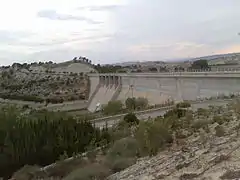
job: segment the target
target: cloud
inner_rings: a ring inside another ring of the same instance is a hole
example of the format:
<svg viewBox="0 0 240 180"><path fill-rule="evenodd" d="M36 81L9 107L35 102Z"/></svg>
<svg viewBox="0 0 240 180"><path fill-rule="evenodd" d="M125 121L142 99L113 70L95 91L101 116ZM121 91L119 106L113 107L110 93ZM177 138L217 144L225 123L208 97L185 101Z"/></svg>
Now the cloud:
<svg viewBox="0 0 240 180"><path fill-rule="evenodd" d="M68 14L62 14L55 12L57 11L51 10L42 10L37 13L37 16L41 18L47 18L51 20L60 20L64 21L69 20L86 21L87 23L94 24L99 24L102 22L95 21L91 19L84 17L80 16L76 16Z"/></svg>
<svg viewBox="0 0 240 180"><path fill-rule="evenodd" d="M25 46L33 46L37 47L50 46L61 45L61 46L66 44L83 43L95 42L108 39L112 37L112 36L113 35L109 34L98 35L86 36L75 36L77 37L71 36L73 37L59 38L46 40L41 42L37 41L21 41L22 45Z"/></svg>
<svg viewBox="0 0 240 180"><path fill-rule="evenodd" d="M106 5L104 6L92 6L78 7L77 10L82 10L97 11L111 11L116 10L125 6L121 5Z"/></svg>
<svg viewBox="0 0 240 180"><path fill-rule="evenodd" d="M169 44L159 44L155 43L151 44L142 44L130 46L128 49L129 54L134 57L137 57L143 59L147 59L151 58L155 60L173 58L177 58L192 57L201 55L205 55L212 47L206 44L199 44L192 42L175 42L177 43ZM174 52L175 53L170 53L170 52Z"/></svg>
<svg viewBox="0 0 240 180"><path fill-rule="evenodd" d="M236 45L229 46L217 51L218 54L220 54L233 53L240 52L240 44L236 44Z"/></svg>
<svg viewBox="0 0 240 180"><path fill-rule="evenodd" d="M15 43L19 42L21 38L27 38L33 35L33 33L30 33L22 31L14 31L0 30L0 44L3 43Z"/></svg>
<svg viewBox="0 0 240 180"><path fill-rule="evenodd" d="M108 63L120 61L157 60L161 60L186 57L193 57L219 53L224 53L238 51L240 46L240 38L239 33L240 21L239 0L233 0L229 1L223 0L203 0L199 1L187 0L147 0L90 0L86 1L72 0L55 0L43 0L39 1L23 0L19 1L10 0L0 4L0 63L5 62L5 64L11 63L15 61L53 60L60 61L66 60L75 56L86 56L99 63ZM23 8L21 4L28 4L28 8ZM13 2L16 6L12 6Z"/></svg>

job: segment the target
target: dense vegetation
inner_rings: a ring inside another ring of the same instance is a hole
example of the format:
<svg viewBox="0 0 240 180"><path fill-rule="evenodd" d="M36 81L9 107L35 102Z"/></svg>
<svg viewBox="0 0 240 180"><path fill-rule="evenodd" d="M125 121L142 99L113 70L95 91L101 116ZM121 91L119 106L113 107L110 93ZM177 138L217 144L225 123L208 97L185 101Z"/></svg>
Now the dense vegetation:
<svg viewBox="0 0 240 180"><path fill-rule="evenodd" d="M208 61L203 59L198 60L194 61L190 68L190 70L210 70L210 68L208 64Z"/></svg>
<svg viewBox="0 0 240 180"><path fill-rule="evenodd" d="M150 109L163 107L168 106L174 105L172 101L168 101L162 104L156 105L149 105L148 101L146 98L140 97L136 98L134 97L132 98L128 98L126 99L124 104L120 101L118 100L114 101L110 101L104 106L103 107L103 114L106 115L114 115L124 113L128 113L128 112L145 110ZM183 106L187 104L190 105L189 103L184 102L184 103L180 105Z"/></svg>
<svg viewBox="0 0 240 180"><path fill-rule="evenodd" d="M90 146L98 147L104 145L103 143L108 143L109 137L105 132L105 130L100 131L92 126L91 123L79 119L75 119L62 113L51 113L46 111L24 115L21 110L14 107L4 107L0 109L0 176L5 176L9 175L25 164L33 165L36 164L41 166L50 164L59 159L61 155L71 156L76 153L84 152Z"/></svg>
<svg viewBox="0 0 240 180"><path fill-rule="evenodd" d="M125 72L122 67L122 66L109 65L105 65L101 66L102 65L98 64L93 67L100 73L114 73L121 72Z"/></svg>
<svg viewBox="0 0 240 180"><path fill-rule="evenodd" d="M28 115L24 115L15 109L9 108L1 110L1 143L2 141L1 167L2 173L6 173L9 168L13 170L25 164L35 164L44 165L55 161L62 157L67 157L97 147L104 147L97 151L89 151L87 154L87 159L82 159L74 158L72 162L51 173L48 172L48 176L60 176L67 180L82 179L86 180L90 179L102 180L111 174L122 170L130 166L136 162L139 157L150 156L154 156L160 151L170 147L175 143L179 143L186 138L190 136L203 131L207 134L210 130L210 126L214 124L215 136L220 137L225 135L226 131L223 125L228 123L234 119L233 116L240 117L240 102L229 104L226 108L209 106L209 109L199 109L195 112L191 112L190 103L184 102L176 105L173 109L168 111L162 116L144 121L139 121L135 114L130 112L117 124L110 128L106 128L101 131L95 128L89 123L85 121L77 121L70 117L63 114L58 114L46 112L39 113L32 113ZM240 125L236 125L237 132L239 132Z"/></svg>

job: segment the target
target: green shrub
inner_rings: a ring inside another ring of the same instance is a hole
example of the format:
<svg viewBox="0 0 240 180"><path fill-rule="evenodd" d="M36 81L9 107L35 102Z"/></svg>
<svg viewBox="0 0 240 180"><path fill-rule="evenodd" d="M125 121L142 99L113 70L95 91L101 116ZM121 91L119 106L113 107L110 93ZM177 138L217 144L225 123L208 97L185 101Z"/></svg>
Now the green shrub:
<svg viewBox="0 0 240 180"><path fill-rule="evenodd" d="M201 120L197 120L193 122L192 127L196 130L201 129L199 128L203 128L203 129L207 127L208 127L209 124L211 124L211 121L203 119Z"/></svg>
<svg viewBox="0 0 240 180"><path fill-rule="evenodd" d="M126 138L121 139L117 141L113 144L113 145L109 150L108 154L107 155L107 159L112 162L113 161L117 160L119 158L136 158L138 156L139 152L139 147L137 142L134 138L128 137Z"/></svg>
<svg viewBox="0 0 240 180"><path fill-rule="evenodd" d="M102 180L107 179L105 178L111 174L111 171L107 167L102 164L93 164L80 168L72 172L66 177L62 180Z"/></svg>
<svg viewBox="0 0 240 180"><path fill-rule="evenodd" d="M185 116L187 111L185 109L181 109L175 108L174 109L167 111L164 115L165 118L170 117L175 117L180 118Z"/></svg>
<svg viewBox="0 0 240 180"><path fill-rule="evenodd" d="M135 110L136 108L136 100L133 96L133 98L127 98L125 101L125 105L128 110Z"/></svg>
<svg viewBox="0 0 240 180"><path fill-rule="evenodd" d="M59 97L55 97L51 98L48 98L46 99L46 103L50 103L54 104L63 103L64 102L63 98Z"/></svg>
<svg viewBox="0 0 240 180"><path fill-rule="evenodd" d="M129 128L129 124L128 124L123 120L121 120L116 126L112 127L110 132L111 134L111 139L114 141L116 141L129 136L131 135L131 128Z"/></svg>
<svg viewBox="0 0 240 180"><path fill-rule="evenodd" d="M136 108L140 110L141 109L146 109L148 105L148 99L141 97L140 97L136 99Z"/></svg>
<svg viewBox="0 0 240 180"><path fill-rule="evenodd" d="M124 121L130 126L134 125L138 125L139 124L139 120L134 113L128 113L128 114L124 116Z"/></svg>
<svg viewBox="0 0 240 180"><path fill-rule="evenodd" d="M215 122L219 124L220 125L222 125L224 123L224 119L222 117L218 116L214 116L213 118L213 122Z"/></svg>
<svg viewBox="0 0 240 180"><path fill-rule="evenodd" d="M103 110L104 114L109 115L114 115L120 113L121 113L121 112L123 109L123 105L121 101L110 101L104 108Z"/></svg>
<svg viewBox="0 0 240 180"><path fill-rule="evenodd" d="M32 101L42 103L44 102L44 99L40 97L27 95L20 95L4 94L0 94L0 97L4 99L20 100L25 101Z"/></svg>
<svg viewBox="0 0 240 180"><path fill-rule="evenodd" d="M198 107L197 111L196 111L198 116L207 116L208 114L208 110L207 109L199 108Z"/></svg>
<svg viewBox="0 0 240 180"><path fill-rule="evenodd" d="M117 172L122 170L130 166L135 163L137 158L139 154L139 147L137 141L133 138L128 137L119 140L115 142L111 148L109 150L106 157L106 162L113 172Z"/></svg>
<svg viewBox="0 0 240 180"><path fill-rule="evenodd" d="M149 122L140 122L139 126L136 132L135 137L137 140L139 144L140 148L140 152L142 156L148 155L153 156L151 155L156 155L156 153L168 143L172 143L173 141L172 135L170 129L161 122L153 121L155 122L151 122L147 121Z"/></svg>
<svg viewBox="0 0 240 180"><path fill-rule="evenodd" d="M187 108L191 107L191 104L188 102L181 102L177 104L176 103L176 107L179 108Z"/></svg>
<svg viewBox="0 0 240 180"><path fill-rule="evenodd" d="M146 98L140 97L136 99L135 97L131 98L127 98L125 102L126 108L129 110L134 110L138 109L138 110L147 108L148 104L148 100Z"/></svg>

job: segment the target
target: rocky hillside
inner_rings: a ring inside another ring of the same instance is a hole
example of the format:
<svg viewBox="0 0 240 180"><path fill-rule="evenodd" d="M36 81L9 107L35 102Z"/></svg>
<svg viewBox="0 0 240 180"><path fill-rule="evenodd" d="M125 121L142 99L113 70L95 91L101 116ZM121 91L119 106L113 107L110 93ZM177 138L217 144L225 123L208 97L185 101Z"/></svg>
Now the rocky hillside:
<svg viewBox="0 0 240 180"><path fill-rule="evenodd" d="M109 177L108 180L157 180L161 179L170 180L185 180L190 179L199 180L240 179L240 140L239 135L240 131L239 120L239 114L232 113L236 110L225 108L225 110L217 106L217 114L221 112L221 116L216 116L212 119L213 112L209 114L200 115L199 120L195 121L194 125L198 130L188 137L184 138L183 134L187 136L190 134L189 129L182 130L181 134L182 138L176 139L172 146L165 149L153 157L145 157L140 159L132 166ZM201 119L204 117L207 119Z"/></svg>
<svg viewBox="0 0 240 180"><path fill-rule="evenodd" d="M1 71L0 78L0 97L6 99L12 99L28 101L41 102L45 102L43 101L54 103L60 103L64 101L81 100L88 99L89 87L90 86L89 81L86 75L82 72L78 73L68 72L62 73L58 73L51 71L38 72L32 71L28 69L22 68L15 68L11 67Z"/></svg>

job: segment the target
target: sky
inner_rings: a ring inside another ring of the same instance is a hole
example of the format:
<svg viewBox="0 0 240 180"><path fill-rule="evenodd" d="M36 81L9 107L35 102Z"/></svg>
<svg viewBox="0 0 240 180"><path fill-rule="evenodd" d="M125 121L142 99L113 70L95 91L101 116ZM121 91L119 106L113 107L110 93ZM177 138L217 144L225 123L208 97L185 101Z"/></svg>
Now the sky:
<svg viewBox="0 0 240 180"><path fill-rule="evenodd" d="M22 63L27 62L51 61L60 62L73 59L76 56L85 56L92 60L94 64L101 63L111 63L131 61L158 61L201 56L225 53L240 52L240 0L120 0L20 0L22 1L11 0L7 1L0 1L0 65L7 65L16 62Z"/></svg>

